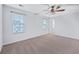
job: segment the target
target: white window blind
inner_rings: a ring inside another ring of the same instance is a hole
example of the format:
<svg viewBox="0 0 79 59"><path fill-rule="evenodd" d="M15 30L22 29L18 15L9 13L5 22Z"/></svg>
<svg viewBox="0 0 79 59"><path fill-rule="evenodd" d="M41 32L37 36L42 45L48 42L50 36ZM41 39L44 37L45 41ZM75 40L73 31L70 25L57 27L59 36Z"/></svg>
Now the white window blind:
<svg viewBox="0 0 79 59"><path fill-rule="evenodd" d="M12 29L14 33L17 33L24 32L24 14L19 13L11 11L12 15L11 13L12 25L13 29Z"/></svg>

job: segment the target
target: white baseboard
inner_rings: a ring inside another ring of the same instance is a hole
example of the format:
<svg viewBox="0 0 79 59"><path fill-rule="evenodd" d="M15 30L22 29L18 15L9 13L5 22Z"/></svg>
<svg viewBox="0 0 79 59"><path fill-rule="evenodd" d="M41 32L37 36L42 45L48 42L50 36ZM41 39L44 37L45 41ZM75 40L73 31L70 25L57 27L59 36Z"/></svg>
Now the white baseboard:
<svg viewBox="0 0 79 59"><path fill-rule="evenodd" d="M70 36L66 35L54 34L57 35L69 38L74 39L75 39L79 40L79 37L77 36Z"/></svg>
<svg viewBox="0 0 79 59"><path fill-rule="evenodd" d="M36 37L41 36L49 33L41 33L43 34L39 34L27 37L23 39L21 39L14 41L6 43L3 43L3 45L6 45L11 44L17 42L24 40L30 39Z"/></svg>

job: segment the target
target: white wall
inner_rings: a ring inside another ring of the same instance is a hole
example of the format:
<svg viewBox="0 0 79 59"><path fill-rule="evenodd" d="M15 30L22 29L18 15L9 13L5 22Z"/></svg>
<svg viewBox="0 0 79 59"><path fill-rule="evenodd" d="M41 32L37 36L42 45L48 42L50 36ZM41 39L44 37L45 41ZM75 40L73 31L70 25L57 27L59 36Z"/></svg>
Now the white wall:
<svg viewBox="0 0 79 59"><path fill-rule="evenodd" d="M5 6L4 7L4 11L3 9L4 13L4 22L3 20L4 24L4 26L3 24L4 28L3 33L4 31L3 35L4 33L4 37L3 40L4 38L3 43L4 45L7 44L11 43L22 40L34 37L46 34L48 33L48 28L46 29L42 29L41 25L40 24L41 20L42 22L42 17L41 17L37 15L35 15L29 12L24 11L17 9ZM12 32L12 24L11 20L12 22L10 15L11 17L10 11L14 11L26 14L25 18L24 22L25 20L25 32L23 33L16 33L16 34Z"/></svg>
<svg viewBox="0 0 79 59"><path fill-rule="evenodd" d="M51 24L49 24L47 29L42 29L41 25L40 24L41 20L42 22L42 17L37 15L35 15L32 13L28 12L13 8L5 6L4 5L4 10L3 11L5 12L3 13L4 15L3 23L4 21L3 26L3 30L4 28L3 32L4 36L3 39L3 43L4 45L7 44L22 40L38 36L49 33L50 30L50 33L54 33L58 35L72 38L76 38L79 39L79 8L78 7L79 5L74 5L72 6L67 6L65 7L66 11L61 13L59 13L55 15L51 18L49 18L51 19L47 21ZM10 12L11 10L22 13L26 14L25 21L24 19L25 23L25 32L23 33L18 33L16 34L12 32L12 26L11 19L10 15L11 17ZM55 21L54 28L53 30L53 19Z"/></svg>
<svg viewBox="0 0 79 59"><path fill-rule="evenodd" d="M2 44L2 5L0 3L0 50L1 52Z"/></svg>
<svg viewBox="0 0 79 59"><path fill-rule="evenodd" d="M54 33L58 35L65 36L65 37L76 38L76 39L79 39L79 5L70 6L70 7L68 7L68 9L66 9L66 12L62 12L62 13L53 16L53 18L51 18L52 21L54 19L55 20L55 28L54 29ZM71 8L73 8L72 10ZM68 10L69 9L69 10Z"/></svg>

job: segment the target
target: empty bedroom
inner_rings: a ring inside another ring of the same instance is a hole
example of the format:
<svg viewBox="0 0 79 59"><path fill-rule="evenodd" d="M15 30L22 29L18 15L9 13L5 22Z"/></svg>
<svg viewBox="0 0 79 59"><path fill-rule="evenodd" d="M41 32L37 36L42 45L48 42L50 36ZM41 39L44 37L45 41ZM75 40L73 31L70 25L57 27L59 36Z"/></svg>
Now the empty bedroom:
<svg viewBox="0 0 79 59"><path fill-rule="evenodd" d="M0 4L0 54L79 54L79 4Z"/></svg>

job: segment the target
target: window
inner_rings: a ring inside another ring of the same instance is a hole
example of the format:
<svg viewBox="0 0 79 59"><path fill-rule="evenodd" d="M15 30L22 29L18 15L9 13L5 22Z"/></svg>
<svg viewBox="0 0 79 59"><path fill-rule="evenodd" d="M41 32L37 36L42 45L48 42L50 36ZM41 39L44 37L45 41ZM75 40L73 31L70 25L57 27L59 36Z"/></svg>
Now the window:
<svg viewBox="0 0 79 59"><path fill-rule="evenodd" d="M12 13L12 18L11 16L12 22L13 32L16 33L24 32L24 15L22 14L17 13L13 12Z"/></svg>
<svg viewBox="0 0 79 59"><path fill-rule="evenodd" d="M45 29L48 27L48 20L47 19L43 19L42 22L42 28Z"/></svg>

